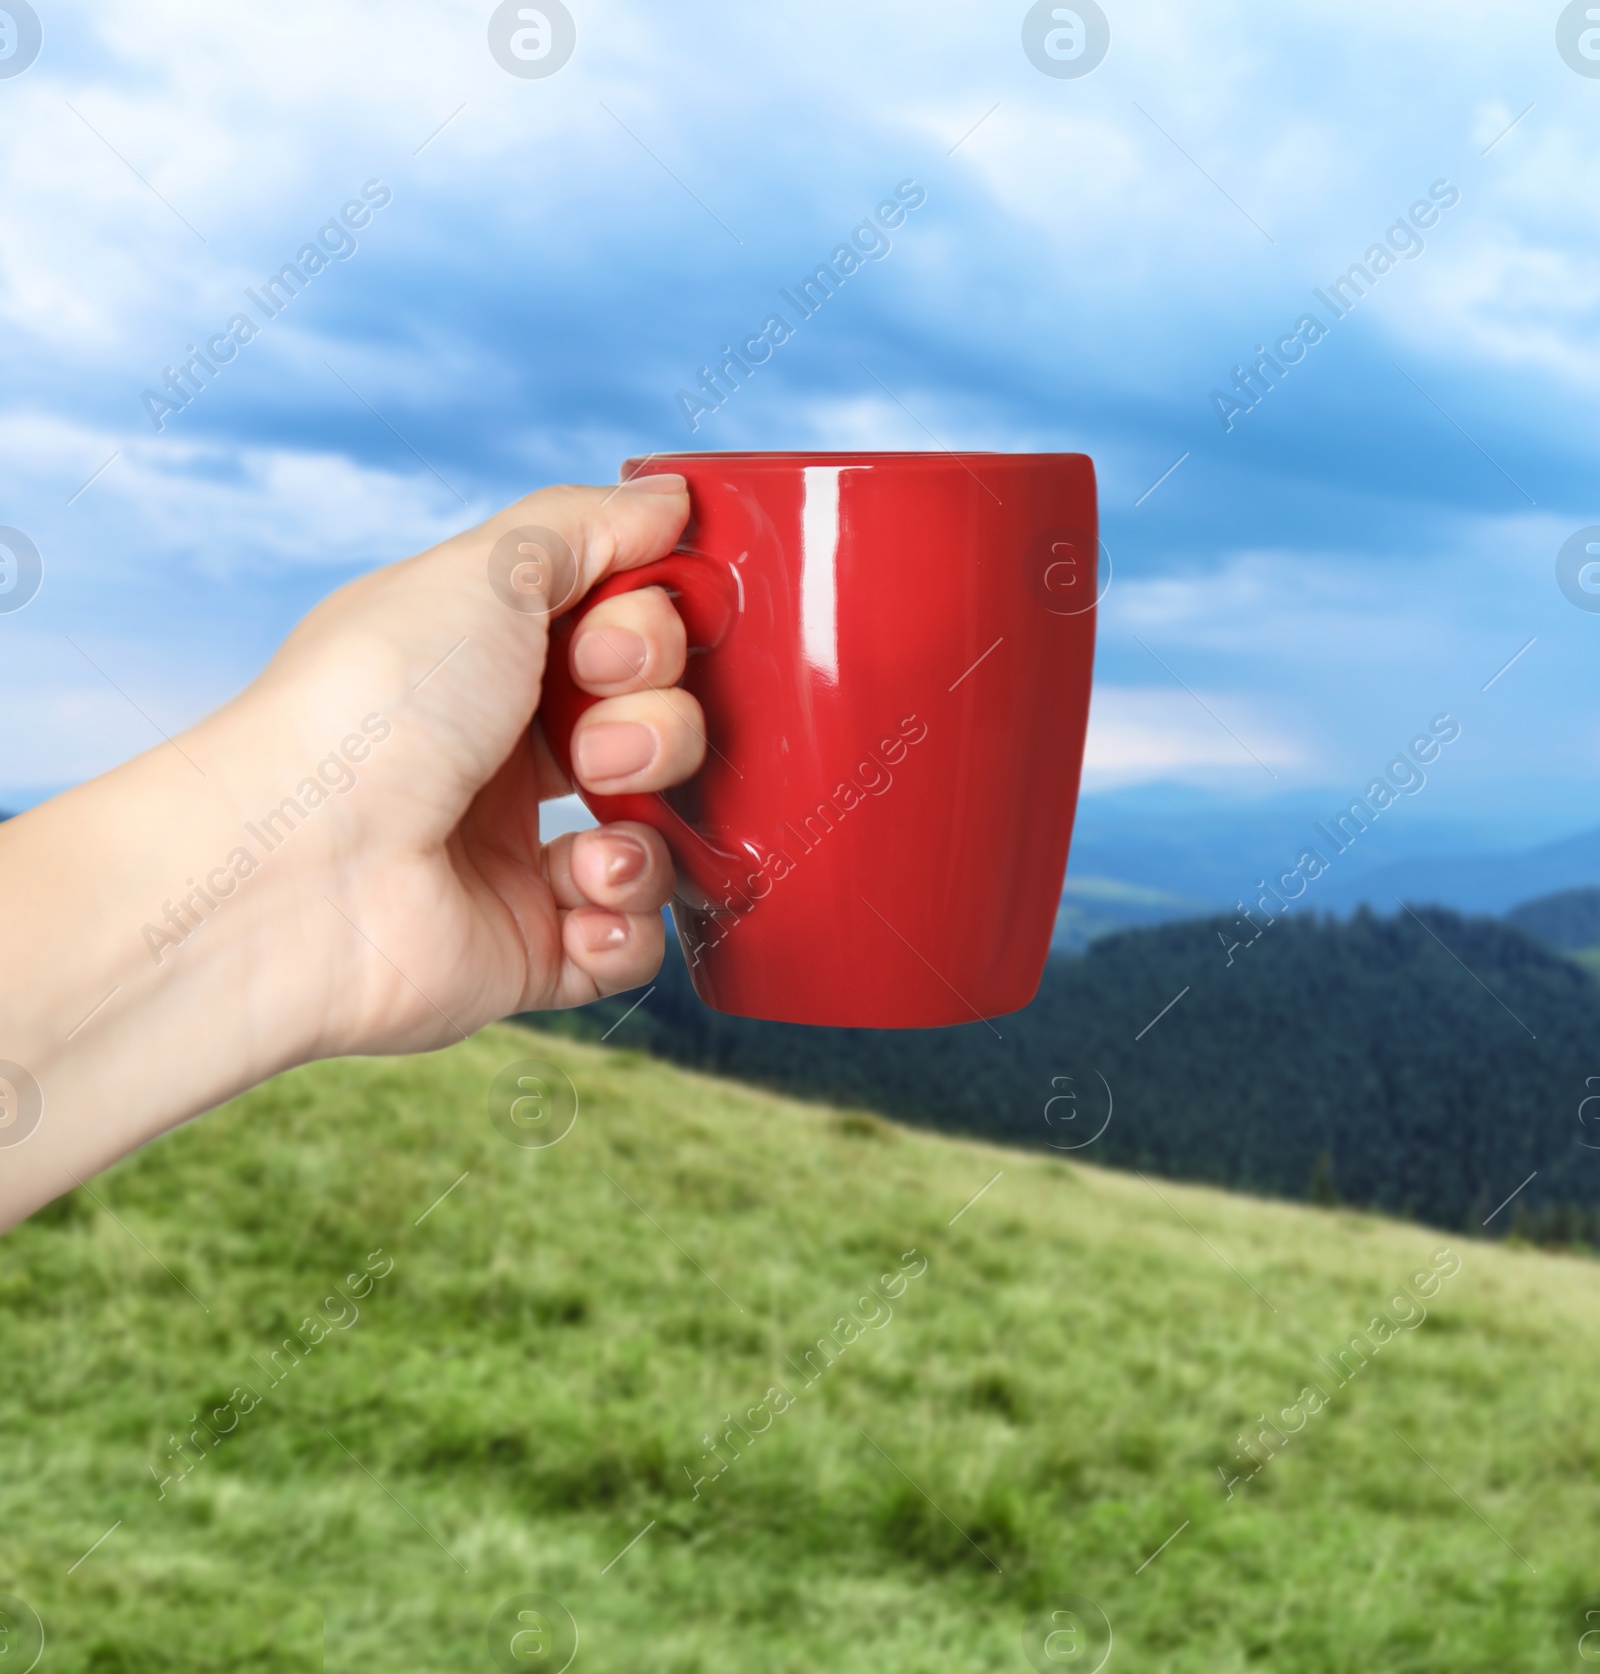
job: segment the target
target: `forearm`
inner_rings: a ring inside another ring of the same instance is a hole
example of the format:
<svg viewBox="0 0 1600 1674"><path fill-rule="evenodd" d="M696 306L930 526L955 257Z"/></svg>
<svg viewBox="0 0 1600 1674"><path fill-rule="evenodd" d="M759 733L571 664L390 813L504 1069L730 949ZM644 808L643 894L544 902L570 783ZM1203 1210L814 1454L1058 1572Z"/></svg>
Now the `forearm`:
<svg viewBox="0 0 1600 1674"><path fill-rule="evenodd" d="M234 704L177 740L0 827L0 993L0 1058L19 1066L42 1096L42 1114L30 1133L27 1078L1 1110L0 1229L169 1128L316 1050L315 1019L299 1014L285 972L315 951L295 945L305 932L305 870L292 840L275 853L244 829L267 811L250 796L260 772L241 773L249 716Z"/></svg>

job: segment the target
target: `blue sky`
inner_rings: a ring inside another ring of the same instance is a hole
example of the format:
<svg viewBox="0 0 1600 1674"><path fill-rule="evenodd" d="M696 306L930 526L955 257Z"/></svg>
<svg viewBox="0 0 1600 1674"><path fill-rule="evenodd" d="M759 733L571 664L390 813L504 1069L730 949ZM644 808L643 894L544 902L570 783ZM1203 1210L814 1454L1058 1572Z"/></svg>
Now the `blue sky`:
<svg viewBox="0 0 1600 1674"><path fill-rule="evenodd" d="M113 764L187 723L246 681L301 612L359 569L400 557L548 480L610 480L627 453L689 447L1085 449L1097 460L1114 581L1104 604L1084 819L1230 820L1349 798L1432 716L1449 710L1464 733L1404 815L1416 844L1525 843L1600 824L1600 616L1574 608L1555 585L1557 548L1600 515L1593 437L1600 368L1600 83L1572 71L1556 50L1558 6L1473 3L1110 6L1110 55L1079 80L1042 75L1022 50L1024 6L573 4L578 48L557 75L521 80L490 56L487 4L261 1L40 4L45 46L27 73L0 82L0 523L21 529L44 555L39 596L0 620L0 806L19 806ZM928 200L765 368L691 434L674 397L906 179ZM393 198L191 406L153 431L140 396L373 179ZM1341 320L1313 299L1444 180L1460 197ZM1278 386L1224 430L1211 393L1311 310L1331 329Z"/></svg>

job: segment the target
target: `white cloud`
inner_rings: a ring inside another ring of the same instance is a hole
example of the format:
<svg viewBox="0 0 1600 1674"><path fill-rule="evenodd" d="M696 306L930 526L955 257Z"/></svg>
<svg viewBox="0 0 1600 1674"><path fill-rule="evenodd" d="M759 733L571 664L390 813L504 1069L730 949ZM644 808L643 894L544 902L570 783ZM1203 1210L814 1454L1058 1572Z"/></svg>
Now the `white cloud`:
<svg viewBox="0 0 1600 1674"><path fill-rule="evenodd" d="M43 549L69 553L88 570L125 569L131 560L148 569L193 566L211 575L281 564L353 567L402 558L488 515L487 503L461 505L444 485L420 468L408 475L364 465L339 452L263 447L234 448L167 437L132 440L46 413L13 413L0 417L0 453L30 481L34 501L55 508L44 527L35 522L28 531ZM112 463L86 489L82 485L108 459Z"/></svg>
<svg viewBox="0 0 1600 1674"><path fill-rule="evenodd" d="M1101 683L1095 689L1086 746L1083 785L1087 793L1158 781L1178 781L1225 789L1248 779L1250 791L1311 764L1306 748L1260 712L1266 707L1258 696L1206 691L1191 695L1177 687L1133 687Z"/></svg>
<svg viewBox="0 0 1600 1674"><path fill-rule="evenodd" d="M479 520L495 508L486 504L462 506L443 485L420 470L409 476L364 466L339 453L250 448L233 451L197 445L173 461L148 443L132 446L104 480L107 501L120 501L153 546L188 557L208 574L227 574L233 567L277 562L344 567L395 561Z"/></svg>
<svg viewBox="0 0 1600 1674"><path fill-rule="evenodd" d="M1123 563L1100 609L1101 644L1233 659L1267 680L1303 679L1317 671L1340 678L1402 668L1456 682L1458 669L1489 666L1508 635L1507 600L1552 605L1554 553L1575 526L1572 520L1544 510L1496 518L1459 516L1431 533L1428 551L1389 551L1309 550L1287 547L1227 552L1207 567L1166 568L1159 554L1143 554L1144 573Z"/></svg>

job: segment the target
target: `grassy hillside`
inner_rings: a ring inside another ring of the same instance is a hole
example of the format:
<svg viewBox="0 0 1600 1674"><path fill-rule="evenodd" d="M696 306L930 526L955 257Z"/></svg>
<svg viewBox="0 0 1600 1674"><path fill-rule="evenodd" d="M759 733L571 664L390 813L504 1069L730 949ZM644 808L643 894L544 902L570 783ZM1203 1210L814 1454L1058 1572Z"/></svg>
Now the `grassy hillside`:
<svg viewBox="0 0 1600 1674"><path fill-rule="evenodd" d="M1556 950L1573 953L1592 953L1600 950L1600 888L1583 888L1563 891L1524 903L1505 915L1508 922Z"/></svg>
<svg viewBox="0 0 1600 1674"><path fill-rule="evenodd" d="M426 1060L341 1062L291 1074L163 1142L0 1243L0 1592L29 1600L50 1634L43 1672L315 1668L323 1620L328 1669L491 1670L485 1622L516 1594L554 1595L578 1624L576 1671L1023 1670L1026 1626L1063 1593L1093 1599L1115 1630L1114 1669L1547 1670L1577 1641L1569 1613L1600 1586L1600 1449L1591 1416L1600 1369L1600 1266L1344 1213L1261 1202L895 1128L869 1116L795 1104L621 1053L503 1027ZM582 1097L571 1133L542 1150L507 1142L485 1108L496 1075L532 1056L562 1065ZM161 1488L178 1431L194 1433L188 1475ZM742 1421L714 1482L706 1442L728 1433L727 1413Z"/></svg>

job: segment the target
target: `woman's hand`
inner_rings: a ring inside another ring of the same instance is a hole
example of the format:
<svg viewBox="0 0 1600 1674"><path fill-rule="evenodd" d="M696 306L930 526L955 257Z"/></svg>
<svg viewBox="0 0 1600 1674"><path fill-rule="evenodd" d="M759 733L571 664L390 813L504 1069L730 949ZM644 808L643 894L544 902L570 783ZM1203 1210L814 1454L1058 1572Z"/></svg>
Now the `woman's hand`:
<svg viewBox="0 0 1600 1674"><path fill-rule="evenodd" d="M0 1226L172 1125L291 1064L326 1055L414 1050L447 1043L514 1011L572 1005L648 981L662 958L661 909L674 887L670 857L655 831L629 823L540 843L538 803L570 791L535 723L552 620L604 576L647 563L671 550L689 514L682 478L651 475L623 488L548 488L422 555L352 582L309 614L250 688L174 742L0 827L0 963L7 995L0 1021L0 1084L13 1064L25 1083L0 1088ZM685 632L664 591L650 587L595 606L570 644L573 677L599 698L573 737L573 768L585 787L611 794L662 789L693 774L706 748L698 703L675 685L685 666Z"/></svg>
<svg viewBox="0 0 1600 1674"><path fill-rule="evenodd" d="M645 477L631 489L547 489L418 558L361 578L308 615L240 703L257 738L246 754L275 764L272 783L254 773L269 808L371 714L393 727L357 767L354 789L333 795L292 837L302 879L292 936L321 961L317 1055L437 1046L513 1011L579 1004L647 981L662 960L661 908L672 893L673 869L662 838L643 825L614 826L540 845L538 803L570 792L534 720L540 695L551 618L604 576L644 564L669 552L688 515L681 477ZM587 788L612 793L661 789L693 774L704 756L703 721L696 699L674 685L685 668L685 632L665 593L654 587L605 601L588 616L571 646L573 676L602 700L582 718L574 739L574 766Z"/></svg>

